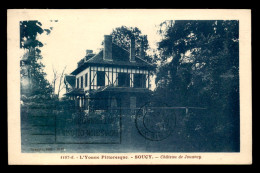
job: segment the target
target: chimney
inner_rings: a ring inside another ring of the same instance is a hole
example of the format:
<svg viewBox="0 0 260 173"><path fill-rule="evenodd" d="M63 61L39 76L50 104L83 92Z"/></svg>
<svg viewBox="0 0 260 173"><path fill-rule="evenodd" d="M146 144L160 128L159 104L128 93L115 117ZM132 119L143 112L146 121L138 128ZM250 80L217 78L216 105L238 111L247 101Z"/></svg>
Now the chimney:
<svg viewBox="0 0 260 173"><path fill-rule="evenodd" d="M135 62L135 40L134 36L132 36L130 42L130 58L129 56L130 62Z"/></svg>
<svg viewBox="0 0 260 173"><path fill-rule="evenodd" d="M113 60L112 57L112 36L110 35L105 35L104 38L104 43L103 58L105 60L111 61Z"/></svg>
<svg viewBox="0 0 260 173"><path fill-rule="evenodd" d="M86 56L93 53L93 50L91 50L87 49L86 52Z"/></svg>
<svg viewBox="0 0 260 173"><path fill-rule="evenodd" d="M140 52L140 58L144 59L145 54L144 49L144 39L143 41L144 37L141 38Z"/></svg>
<svg viewBox="0 0 260 173"><path fill-rule="evenodd" d="M87 61L95 55L94 53L93 55L93 50L91 50L87 49L86 52L85 61Z"/></svg>

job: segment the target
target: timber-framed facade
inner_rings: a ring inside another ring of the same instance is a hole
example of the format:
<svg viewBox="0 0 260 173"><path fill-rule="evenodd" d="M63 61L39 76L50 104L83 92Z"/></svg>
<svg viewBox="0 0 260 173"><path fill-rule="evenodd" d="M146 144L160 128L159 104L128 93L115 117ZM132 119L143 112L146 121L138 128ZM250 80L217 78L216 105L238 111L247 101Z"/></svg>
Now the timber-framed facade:
<svg viewBox="0 0 260 173"><path fill-rule="evenodd" d="M86 50L86 56L78 62L78 66L70 75L66 75L64 80L66 87L66 96L75 101L76 105L81 108L88 110L92 107L96 109L107 109L113 107L120 107L133 108L142 106L150 95L150 81L151 73L154 69L154 66L143 59L144 52L142 48L140 56L136 56L135 51L135 44L134 37L131 41L131 47L129 52L112 42L112 36L108 35L105 35L104 40L104 47L98 54L93 54L92 50ZM96 100L91 102L91 99Z"/></svg>

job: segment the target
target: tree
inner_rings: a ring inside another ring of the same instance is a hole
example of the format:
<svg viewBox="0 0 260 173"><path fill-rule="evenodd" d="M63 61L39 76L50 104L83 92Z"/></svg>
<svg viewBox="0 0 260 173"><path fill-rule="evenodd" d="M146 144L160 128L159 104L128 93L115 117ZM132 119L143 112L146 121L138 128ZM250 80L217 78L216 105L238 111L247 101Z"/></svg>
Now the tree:
<svg viewBox="0 0 260 173"><path fill-rule="evenodd" d="M47 34L51 33L49 29L43 29L41 26L43 25L38 21L21 21L20 24L20 48L24 49L26 53L24 55L21 60L21 78L27 78L30 82L26 84L29 85L28 90L29 90L26 95L29 96L34 97L38 95L40 97L50 97L52 90L52 88L50 84L45 78L46 74L44 71L44 65L39 61L42 59L41 52L39 48L43 46L43 45L37 38L38 35L44 33L44 31L48 33ZM26 73L22 72L26 71ZM22 94L24 94L23 91Z"/></svg>
<svg viewBox="0 0 260 173"><path fill-rule="evenodd" d="M58 99L60 95L60 92L65 88L64 79L65 74L64 73L66 69L66 66L65 66L62 71L62 73L58 73L58 71L54 69L54 66L53 69L53 76L52 85L53 91L52 96L53 98L57 98ZM58 85L57 89L57 93L56 90L56 85ZM56 81L59 80L58 82Z"/></svg>
<svg viewBox="0 0 260 173"><path fill-rule="evenodd" d="M53 93L52 97L56 96L55 95L56 83L56 82L58 78L58 74L57 70L54 69L54 67L52 67L53 71L53 79L52 83Z"/></svg>
<svg viewBox="0 0 260 173"><path fill-rule="evenodd" d="M144 56L144 60L146 60L148 62L153 63L154 61L152 57L148 55L146 51L149 49L149 45L148 43L147 36L146 35L142 35L141 30L136 27L130 27L123 26L113 29L112 34L111 32L113 42L120 46L121 47L127 50L130 50L130 43L131 37L133 37L135 38L136 46L136 55L138 56L140 55L141 47L141 43L143 40L143 46L145 55Z"/></svg>
<svg viewBox="0 0 260 173"><path fill-rule="evenodd" d="M212 124L211 131L215 131L215 136L211 139L223 139L215 141L216 147L232 147L233 150L239 150L239 25L238 21L219 20L203 21L194 20L192 21L166 21L161 23L159 31L163 39L158 43L159 56L161 65L158 69L156 81L157 87L155 93L155 97L162 101L166 99L171 106L193 106L206 107L207 109L209 120L207 123ZM234 144L228 143L232 137ZM195 123L193 120L189 123Z"/></svg>
<svg viewBox="0 0 260 173"><path fill-rule="evenodd" d="M238 21L166 21L160 25L166 29L160 31L163 37L162 41L159 44L160 60L162 65L157 75L156 81L158 85L164 81L162 80L167 80L168 86L175 93L175 97L180 99L179 93L184 100L180 100L182 104L199 104L194 102L194 99L199 100L202 105L201 98L204 104L209 104L209 100L214 102L220 99L223 95L221 95L225 89L220 87L224 81L221 79L231 73L234 77L230 78L236 85L235 91L238 92L238 65L239 59L238 52ZM170 75L170 79L165 79L161 76L165 76L165 71ZM229 92L234 89L228 88ZM190 98L192 94L194 98Z"/></svg>
<svg viewBox="0 0 260 173"><path fill-rule="evenodd" d="M37 36L45 31L48 34L50 34L50 29L44 29L41 27L42 25L39 21L35 20L36 21L21 21L20 24L20 48L28 49L32 48L36 48L37 51L41 51L37 48L44 46L43 45L38 39L37 41Z"/></svg>

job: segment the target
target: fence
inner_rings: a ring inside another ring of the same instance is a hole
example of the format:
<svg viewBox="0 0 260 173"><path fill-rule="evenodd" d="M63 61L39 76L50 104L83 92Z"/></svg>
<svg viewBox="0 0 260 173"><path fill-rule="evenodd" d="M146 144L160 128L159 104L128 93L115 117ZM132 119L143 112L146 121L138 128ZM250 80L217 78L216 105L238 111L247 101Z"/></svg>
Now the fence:
<svg viewBox="0 0 260 173"><path fill-rule="evenodd" d="M154 107L145 106L145 107L132 109L126 108L117 108L100 111L101 110L93 110L89 112L82 110L71 110L61 111L46 109L21 109L21 122L22 148L31 145L74 144L121 144L121 146L134 146L138 145L143 148L143 143L147 143L147 141L162 141L169 138L177 132L186 130L193 126L190 130L198 130L205 126L207 121L205 114L205 108L189 107ZM194 124L196 121L200 122L200 126Z"/></svg>

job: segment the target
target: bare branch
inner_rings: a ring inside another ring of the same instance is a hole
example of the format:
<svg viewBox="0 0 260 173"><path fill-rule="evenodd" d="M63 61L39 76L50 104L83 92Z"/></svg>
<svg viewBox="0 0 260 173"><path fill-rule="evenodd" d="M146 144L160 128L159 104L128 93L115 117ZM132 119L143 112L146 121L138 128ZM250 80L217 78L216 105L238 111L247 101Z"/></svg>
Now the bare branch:
<svg viewBox="0 0 260 173"><path fill-rule="evenodd" d="M61 84L63 83L62 80L64 75L65 69L66 71L66 66L65 66L60 77L59 85L58 90L58 94L57 92L58 99L59 97L60 91L64 88L61 88Z"/></svg>
<svg viewBox="0 0 260 173"><path fill-rule="evenodd" d="M55 94L55 89L57 77L57 72L52 65L53 73L54 77L52 82L53 90L53 97Z"/></svg>

